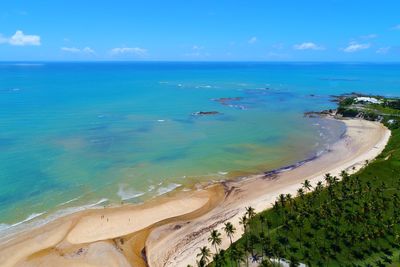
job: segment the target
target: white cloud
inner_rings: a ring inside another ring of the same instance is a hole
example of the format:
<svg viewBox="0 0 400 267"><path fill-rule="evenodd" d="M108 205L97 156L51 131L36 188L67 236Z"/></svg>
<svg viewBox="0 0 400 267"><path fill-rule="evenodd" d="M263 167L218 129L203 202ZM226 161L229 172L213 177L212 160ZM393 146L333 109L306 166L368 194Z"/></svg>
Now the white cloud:
<svg viewBox="0 0 400 267"><path fill-rule="evenodd" d="M8 38L1 35L0 36L0 44L4 44L6 43L15 46L25 46L30 45L37 46L41 45L41 40L40 36L36 35L25 35L21 30L17 30L15 34L12 36Z"/></svg>
<svg viewBox="0 0 400 267"><path fill-rule="evenodd" d="M32 45L37 46L41 45L41 40L40 36L36 35L25 35L21 30L17 30L15 34L10 38L8 42L12 45L19 46Z"/></svg>
<svg viewBox="0 0 400 267"><path fill-rule="evenodd" d="M75 53L79 53L81 50L77 48L73 47L61 47L61 50L65 52Z"/></svg>
<svg viewBox="0 0 400 267"><path fill-rule="evenodd" d="M253 37L249 39L248 42L250 44L254 44L258 41L257 37Z"/></svg>
<svg viewBox="0 0 400 267"><path fill-rule="evenodd" d="M147 53L147 49L136 47L125 47L121 48L114 48L111 50L111 54L114 55L129 54L133 54L137 56L145 56Z"/></svg>
<svg viewBox="0 0 400 267"><path fill-rule="evenodd" d="M184 56L187 57L209 57L210 55L209 53L205 52L206 53L202 53L199 51L195 51L191 53L185 53Z"/></svg>
<svg viewBox="0 0 400 267"><path fill-rule="evenodd" d="M347 47L343 49L344 52L351 53L370 48L370 44L360 44L355 42L351 42Z"/></svg>
<svg viewBox="0 0 400 267"><path fill-rule="evenodd" d="M94 54L96 52L94 50L89 47L86 47L82 49L82 52L90 54Z"/></svg>
<svg viewBox="0 0 400 267"><path fill-rule="evenodd" d="M89 47L85 47L81 49L80 48L72 47L61 47L61 50L65 52L74 53L78 53L91 54L95 54L95 51Z"/></svg>
<svg viewBox="0 0 400 267"><path fill-rule="evenodd" d="M367 35L361 36L362 39L374 39L378 37L378 35L376 34L369 34Z"/></svg>
<svg viewBox="0 0 400 267"><path fill-rule="evenodd" d="M293 48L296 50L323 50L325 49L321 46L319 46L312 42L305 42L303 43L294 45Z"/></svg>
<svg viewBox="0 0 400 267"><path fill-rule="evenodd" d="M192 51L191 52L183 54L183 56L188 57L197 57L199 58L204 57L208 57L209 55L210 54L204 51L205 47L204 46L194 45L191 47Z"/></svg>
<svg viewBox="0 0 400 267"><path fill-rule="evenodd" d="M200 50L204 49L204 47L196 45L193 45L192 49L195 50Z"/></svg>
<svg viewBox="0 0 400 267"><path fill-rule="evenodd" d="M381 54L386 54L390 51L391 47L383 47L379 48L376 52L376 53Z"/></svg>

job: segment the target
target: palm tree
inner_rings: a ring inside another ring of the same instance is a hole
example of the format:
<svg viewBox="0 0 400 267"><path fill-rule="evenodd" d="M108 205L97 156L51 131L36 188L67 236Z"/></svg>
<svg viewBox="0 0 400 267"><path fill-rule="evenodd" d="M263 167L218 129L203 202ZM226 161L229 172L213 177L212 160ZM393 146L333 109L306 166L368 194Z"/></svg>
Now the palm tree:
<svg viewBox="0 0 400 267"><path fill-rule="evenodd" d="M208 239L208 240L215 248L216 253L214 254L218 254L218 252L217 245L221 245L222 240L221 237L221 233L218 232L218 230L214 230L216 229L212 230L209 238Z"/></svg>
<svg viewBox="0 0 400 267"><path fill-rule="evenodd" d="M261 233L264 233L264 224L266 220L266 216L264 214L260 214L260 218L259 216L261 228Z"/></svg>
<svg viewBox="0 0 400 267"><path fill-rule="evenodd" d="M280 203L282 208L285 207L286 200L286 196L284 194L280 194L278 198L278 202Z"/></svg>
<svg viewBox="0 0 400 267"><path fill-rule="evenodd" d="M259 237L257 236L259 235L251 234L250 233L249 242L249 249L251 253L253 259L254 257L255 259L254 255L255 257L254 248L255 250L255 245L259 243L260 241Z"/></svg>
<svg viewBox="0 0 400 267"><path fill-rule="evenodd" d="M242 262L245 255L245 254L242 248L234 244L231 249L230 252L230 256L231 260L235 262L237 267L238 266L239 266L241 260Z"/></svg>
<svg viewBox="0 0 400 267"><path fill-rule="evenodd" d="M339 179L335 176L332 177L333 184L337 184L339 181Z"/></svg>
<svg viewBox="0 0 400 267"><path fill-rule="evenodd" d="M220 253L214 255L213 259L215 266L216 267L221 267L226 266L227 263L225 255L225 251L222 249L221 248Z"/></svg>
<svg viewBox="0 0 400 267"><path fill-rule="evenodd" d="M274 254L273 255L272 243L270 238L266 237L266 238L261 239L263 252L262 257L264 254L267 258L268 259L272 258Z"/></svg>
<svg viewBox="0 0 400 267"><path fill-rule="evenodd" d="M289 244L289 240L287 236L280 235L278 236L277 237L278 242L280 242L281 246L282 244L285 250L285 252L287 252L287 248Z"/></svg>
<svg viewBox="0 0 400 267"><path fill-rule="evenodd" d="M302 184L304 189L307 191L310 191L312 188L311 184L309 180L305 180Z"/></svg>
<svg viewBox="0 0 400 267"><path fill-rule="evenodd" d="M225 222L223 229L228 237L229 237L230 241L231 246L232 244L232 238L235 232L236 232L236 228L233 226L231 222L227 222L226 224Z"/></svg>
<svg viewBox="0 0 400 267"><path fill-rule="evenodd" d="M247 227L248 223L248 220L246 215L243 215L239 220L239 225L240 223L243 227L244 234L246 234Z"/></svg>
<svg viewBox="0 0 400 267"><path fill-rule="evenodd" d="M299 188L297 191L298 196L301 198L303 198L305 193L304 192L303 188Z"/></svg>
<svg viewBox="0 0 400 267"><path fill-rule="evenodd" d="M291 212L292 210L293 206L292 208L293 200L292 195L290 194L286 194L286 201L289 205L290 209Z"/></svg>
<svg viewBox="0 0 400 267"><path fill-rule="evenodd" d="M196 262L198 267L206 267L207 265L207 263L201 260L197 261Z"/></svg>
<svg viewBox="0 0 400 267"><path fill-rule="evenodd" d="M198 266L203 267L201 266L206 266L209 260L209 258L211 255L211 253L208 247L204 246L205 247L200 248L200 253L197 254L197 257L200 257L200 260L198 262Z"/></svg>
<svg viewBox="0 0 400 267"><path fill-rule="evenodd" d="M273 210L277 212L278 212L280 208L278 200L276 200L273 204ZM399 187L400 189L400 186Z"/></svg>
<svg viewBox="0 0 400 267"><path fill-rule="evenodd" d="M300 249L302 249L302 245L303 241L302 232L304 226L304 222L302 218L296 218L295 223L296 226L299 232L299 237Z"/></svg>
<svg viewBox="0 0 400 267"><path fill-rule="evenodd" d="M267 219L266 221L267 229L268 236L270 239L270 230L272 226L272 221Z"/></svg>
<svg viewBox="0 0 400 267"><path fill-rule="evenodd" d="M248 216L248 217L250 220L256 215L255 210L253 207L249 206L250 207L246 207L246 213Z"/></svg>
<svg viewBox="0 0 400 267"><path fill-rule="evenodd" d="M325 174L324 178L327 185L328 186L330 186L332 183L332 176L328 173L326 174Z"/></svg>
<svg viewBox="0 0 400 267"><path fill-rule="evenodd" d="M323 186L323 185L321 181L319 181L316 186L315 189L315 191L319 193L321 190L322 192Z"/></svg>
<svg viewBox="0 0 400 267"><path fill-rule="evenodd" d="M340 174L340 175L342 179L342 180L346 182L348 180L349 176L349 175L344 169Z"/></svg>

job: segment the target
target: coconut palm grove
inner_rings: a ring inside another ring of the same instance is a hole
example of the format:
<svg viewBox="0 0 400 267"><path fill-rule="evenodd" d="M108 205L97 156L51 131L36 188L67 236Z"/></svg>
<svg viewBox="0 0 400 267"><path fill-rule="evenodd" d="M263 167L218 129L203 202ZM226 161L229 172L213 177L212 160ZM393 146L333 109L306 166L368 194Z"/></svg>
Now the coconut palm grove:
<svg viewBox="0 0 400 267"><path fill-rule="evenodd" d="M221 242L221 235L226 235L231 241L237 230L230 222L226 223L221 233L216 230L211 231L209 241L211 250L207 247L201 247L197 256L197 266L299 266L300 264L308 266L400 266L400 181L400 126L398 121L400 114L400 100L377 97L380 103L355 103L356 94L340 97L337 115L344 117L358 117L371 120L379 120L392 130L390 141L381 155L372 162L365 162L365 167L351 176L343 170L339 178L326 173L325 179L313 187L308 180L304 181L296 196L282 194L273 204L272 208L256 214L252 207L247 207L240 221L244 234L237 242L232 243L227 251L217 248Z"/></svg>

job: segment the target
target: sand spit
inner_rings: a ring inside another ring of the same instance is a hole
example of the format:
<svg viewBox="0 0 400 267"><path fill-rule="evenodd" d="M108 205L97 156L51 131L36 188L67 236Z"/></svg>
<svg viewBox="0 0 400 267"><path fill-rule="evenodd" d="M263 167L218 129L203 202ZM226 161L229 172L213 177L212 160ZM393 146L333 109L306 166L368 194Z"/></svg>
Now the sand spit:
<svg viewBox="0 0 400 267"><path fill-rule="evenodd" d="M146 266L146 261L149 266L180 266L195 265L197 251L200 246L208 245L207 240L210 230L223 228L223 222L230 221L240 230L238 221L247 206L252 206L258 211L268 208L280 193L295 195L297 190L305 179L309 179L313 185L322 180L325 173L337 175L343 170L353 172L363 167L366 160L371 160L381 153L390 137L390 131L381 124L362 120L343 120L347 127L345 136L331 147L329 152L295 169L270 176L260 175L237 181L230 181L210 186L200 190L172 192L141 205L128 205L99 209L87 210L63 217L45 225L16 235L0 245L0 267L25 266ZM224 237L222 248L226 248L230 241ZM239 230L234 239L239 238L241 234Z"/></svg>

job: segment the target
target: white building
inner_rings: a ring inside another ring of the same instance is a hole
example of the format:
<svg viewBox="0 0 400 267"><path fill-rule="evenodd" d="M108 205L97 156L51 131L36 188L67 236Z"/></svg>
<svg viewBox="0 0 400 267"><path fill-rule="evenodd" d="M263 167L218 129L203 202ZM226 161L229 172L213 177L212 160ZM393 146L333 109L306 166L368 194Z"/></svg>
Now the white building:
<svg viewBox="0 0 400 267"><path fill-rule="evenodd" d="M375 104L379 104L383 102L375 98L371 97L356 97L355 100L357 102L367 102Z"/></svg>

